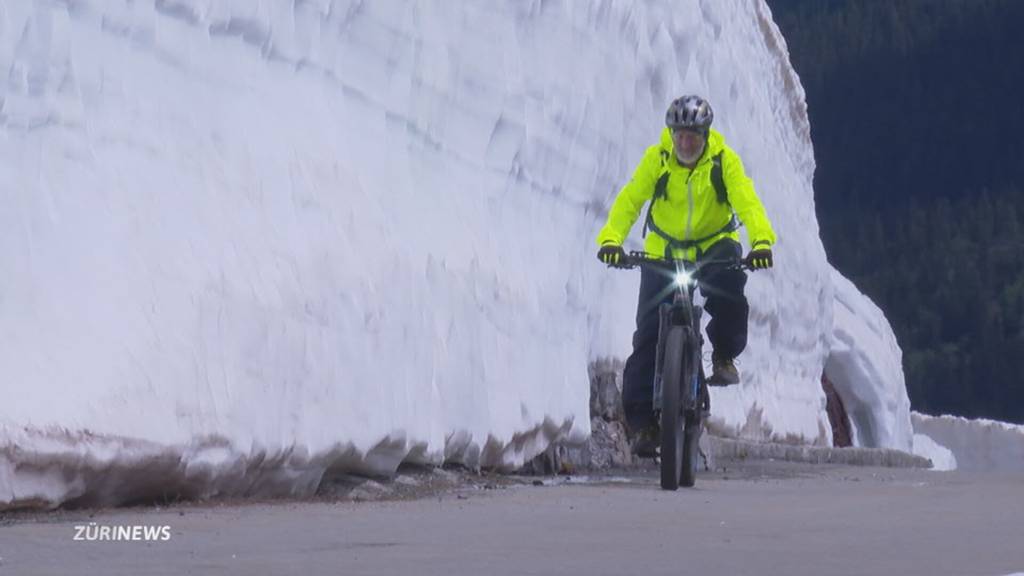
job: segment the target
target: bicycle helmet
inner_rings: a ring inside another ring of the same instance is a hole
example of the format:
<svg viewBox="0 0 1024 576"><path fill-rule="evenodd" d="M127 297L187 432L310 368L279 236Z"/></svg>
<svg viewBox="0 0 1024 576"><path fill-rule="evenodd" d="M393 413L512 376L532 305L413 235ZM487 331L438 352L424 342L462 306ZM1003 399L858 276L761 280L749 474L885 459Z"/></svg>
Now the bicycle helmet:
<svg viewBox="0 0 1024 576"><path fill-rule="evenodd" d="M684 129L695 130L707 135L714 117L713 111L709 103L698 95L687 95L676 99L671 103L666 113L666 124L671 130Z"/></svg>

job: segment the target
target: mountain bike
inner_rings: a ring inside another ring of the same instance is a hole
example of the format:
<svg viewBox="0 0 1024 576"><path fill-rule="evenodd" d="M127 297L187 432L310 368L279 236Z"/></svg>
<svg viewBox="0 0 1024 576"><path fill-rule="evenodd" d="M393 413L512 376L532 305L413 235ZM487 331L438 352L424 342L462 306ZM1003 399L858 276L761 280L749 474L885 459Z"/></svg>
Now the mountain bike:
<svg viewBox="0 0 1024 576"><path fill-rule="evenodd" d="M739 259L702 261L698 264L687 260L669 260L654 258L643 252L631 252L615 267L624 268L651 268L660 273L674 274L674 294L671 304L664 303L659 306L659 332L656 356L653 402L656 420L660 425L660 461L661 487L666 490L676 490L679 486L694 487L699 453L699 440L703 430L703 423L710 413L710 398L702 361L703 337L701 331L702 308L693 303L694 291L700 282L701 270L709 264L721 265L725 269L750 270L749 262Z"/></svg>

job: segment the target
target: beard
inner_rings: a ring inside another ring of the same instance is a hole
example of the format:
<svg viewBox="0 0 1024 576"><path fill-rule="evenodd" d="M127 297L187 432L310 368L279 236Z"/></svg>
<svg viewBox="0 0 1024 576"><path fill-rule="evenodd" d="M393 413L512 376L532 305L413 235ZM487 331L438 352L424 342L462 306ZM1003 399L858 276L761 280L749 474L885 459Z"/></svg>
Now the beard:
<svg viewBox="0 0 1024 576"><path fill-rule="evenodd" d="M701 157L705 146L702 145L687 155L683 150L677 149L676 154L677 158L681 164L692 165Z"/></svg>

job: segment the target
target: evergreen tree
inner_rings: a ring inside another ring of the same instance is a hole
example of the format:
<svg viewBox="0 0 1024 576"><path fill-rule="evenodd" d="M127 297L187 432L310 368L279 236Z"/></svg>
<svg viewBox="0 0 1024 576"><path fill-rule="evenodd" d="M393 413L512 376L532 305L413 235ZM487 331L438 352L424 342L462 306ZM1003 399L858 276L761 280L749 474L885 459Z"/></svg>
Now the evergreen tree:
<svg viewBox="0 0 1024 576"><path fill-rule="evenodd" d="M769 0L806 93L817 165L814 185L822 238L831 262L884 310L903 349L908 390L914 409L929 413L946 413L1024 422L1024 221L1024 112L1018 88L1024 84L1024 35L1017 30L1024 19L1024 2L1013 0L890 0L882 3L847 0Z"/></svg>

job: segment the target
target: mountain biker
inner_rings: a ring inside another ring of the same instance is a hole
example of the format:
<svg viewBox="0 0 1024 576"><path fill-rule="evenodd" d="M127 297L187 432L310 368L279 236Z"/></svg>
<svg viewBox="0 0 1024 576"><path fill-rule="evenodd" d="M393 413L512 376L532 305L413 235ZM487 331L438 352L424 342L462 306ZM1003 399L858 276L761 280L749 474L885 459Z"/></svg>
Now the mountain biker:
<svg viewBox="0 0 1024 576"><path fill-rule="evenodd" d="M644 227L644 252L661 257L696 261L739 259L742 250L737 230L741 223L748 228L751 250L747 260L756 270L773 266L772 246L777 241L766 212L737 154L725 144L722 134L712 129L713 111L706 99L689 94L671 102L659 143L648 148L629 182L621 189L597 238L599 260L614 267L626 256L622 245L645 203L650 202ZM632 355L626 361L623 378L623 401L630 430L641 433L639 443L658 442L652 401L659 323L658 306L673 299L673 266L667 265L665 273L642 268ZM706 331L712 347L713 373L707 384L720 386L740 383L740 377L733 360L746 348L749 307L743 291L747 278L743 271L709 263L702 267L701 293L706 297L705 307L711 318Z"/></svg>

